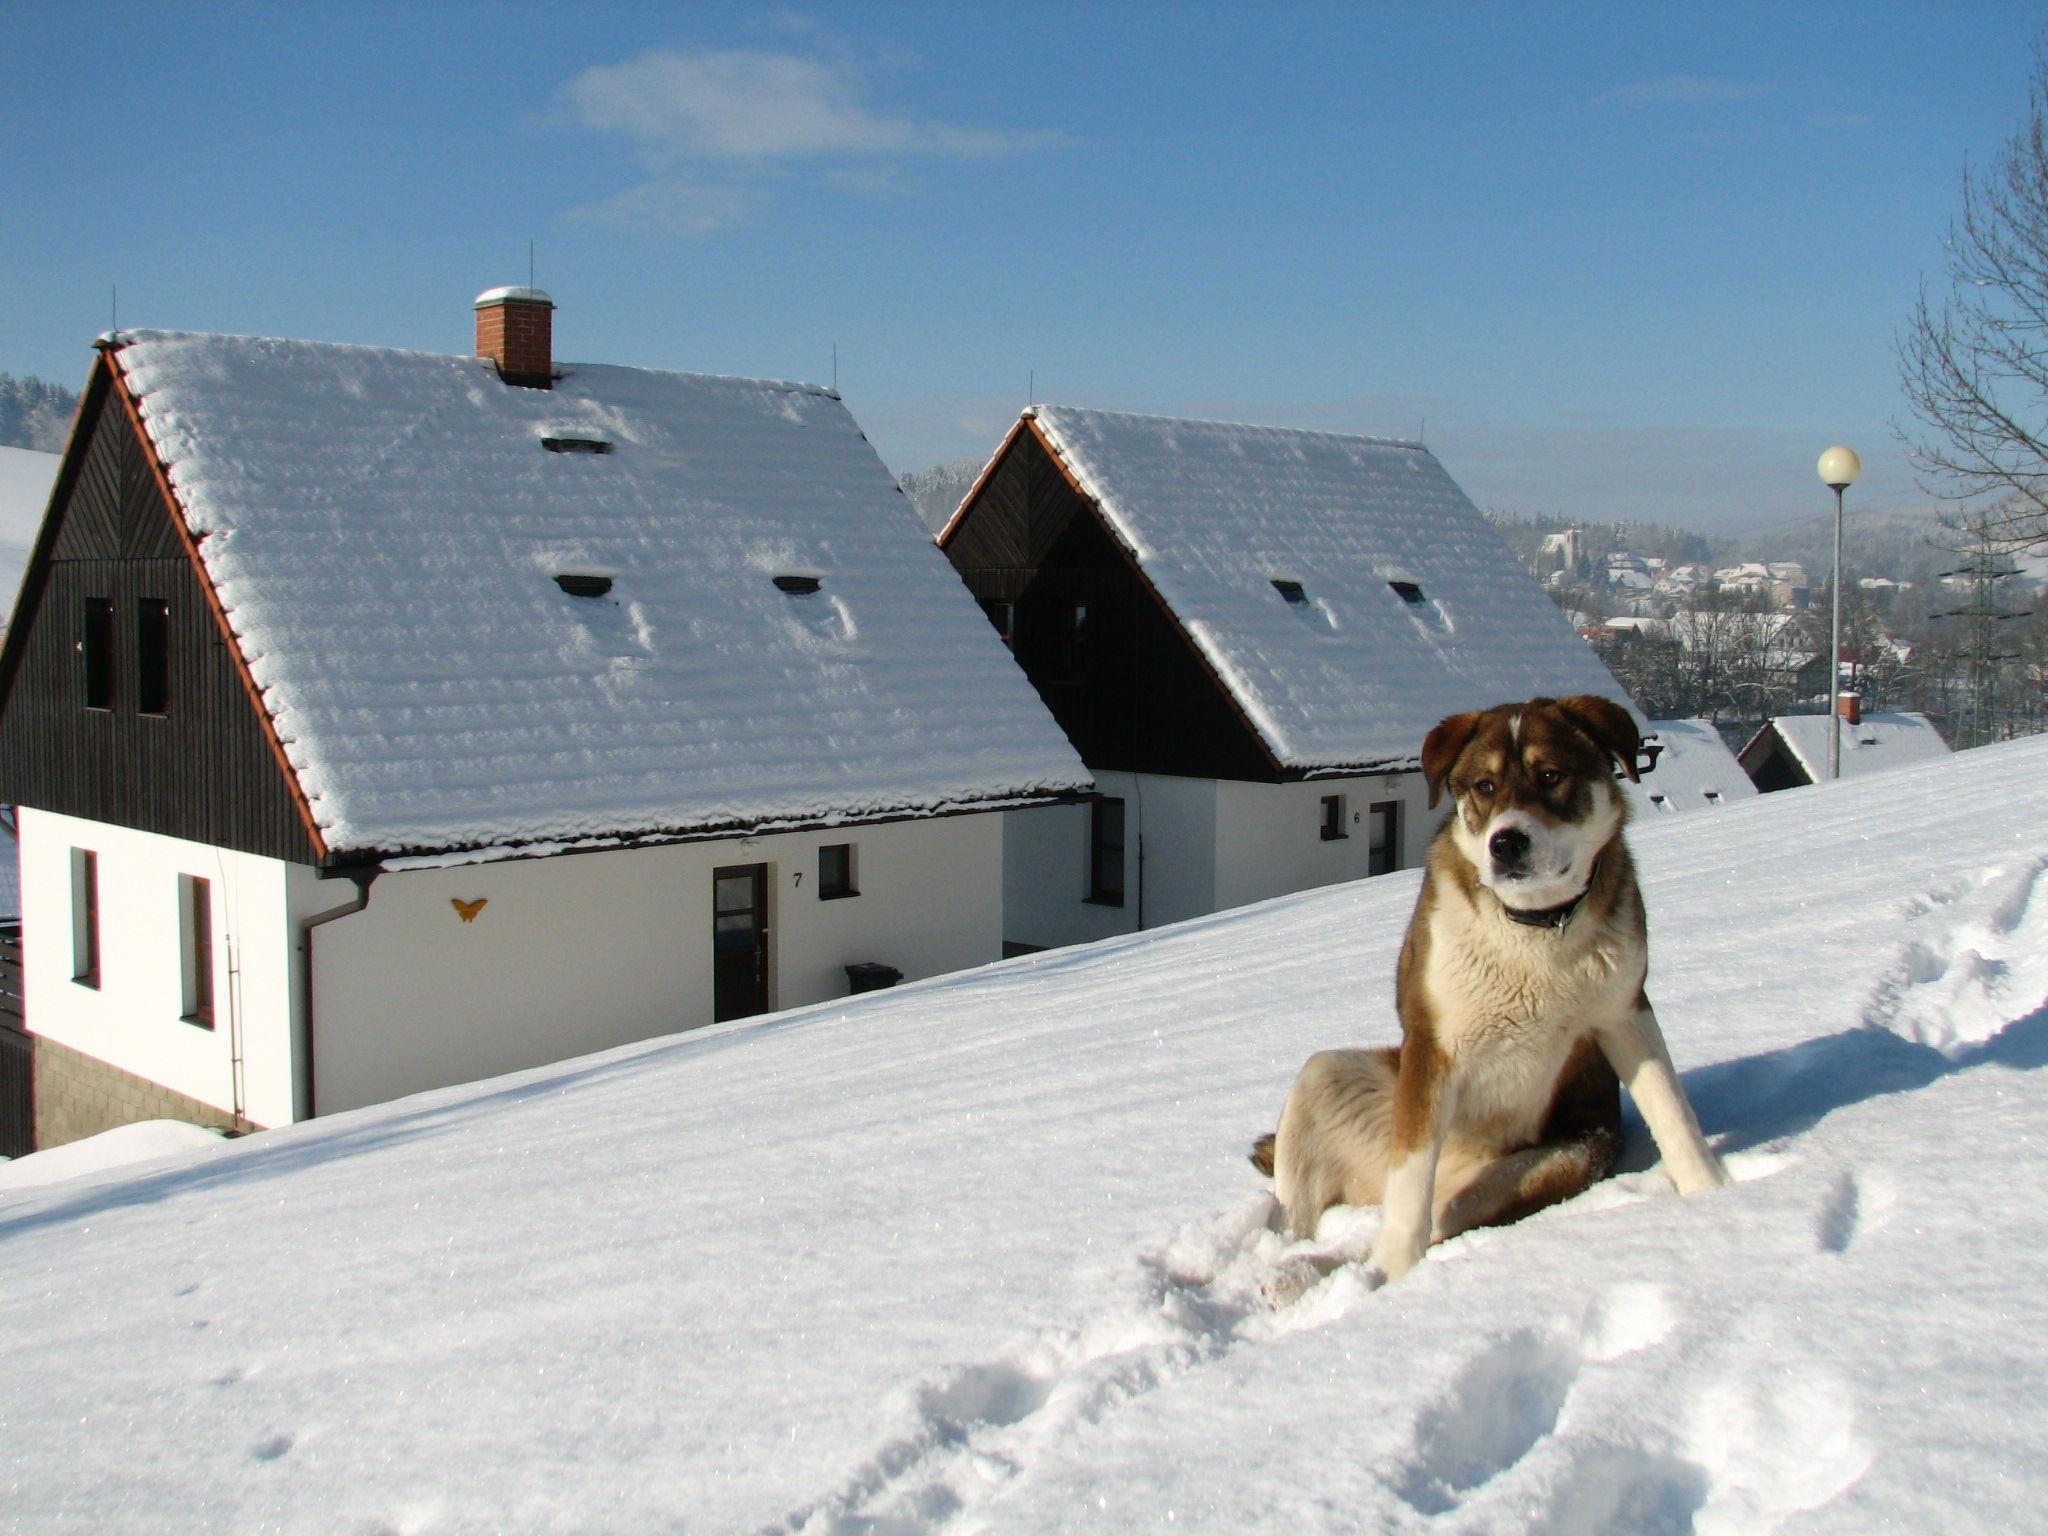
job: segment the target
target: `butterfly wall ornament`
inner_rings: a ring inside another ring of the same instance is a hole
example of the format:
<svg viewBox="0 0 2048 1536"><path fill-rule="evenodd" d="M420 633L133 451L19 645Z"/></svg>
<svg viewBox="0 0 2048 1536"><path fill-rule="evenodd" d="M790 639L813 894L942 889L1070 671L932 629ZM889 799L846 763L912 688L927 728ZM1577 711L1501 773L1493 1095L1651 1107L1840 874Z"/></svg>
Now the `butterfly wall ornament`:
<svg viewBox="0 0 2048 1536"><path fill-rule="evenodd" d="M451 903L465 924L473 922L477 916L487 904L489 898L478 898L474 900L465 900L461 898L451 898Z"/></svg>

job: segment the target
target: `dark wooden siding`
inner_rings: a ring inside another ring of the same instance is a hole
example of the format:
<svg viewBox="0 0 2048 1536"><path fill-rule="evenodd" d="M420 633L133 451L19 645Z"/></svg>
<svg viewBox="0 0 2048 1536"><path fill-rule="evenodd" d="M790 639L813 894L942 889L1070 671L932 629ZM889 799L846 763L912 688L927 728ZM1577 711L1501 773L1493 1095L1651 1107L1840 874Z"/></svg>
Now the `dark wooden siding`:
<svg viewBox="0 0 2048 1536"><path fill-rule="evenodd" d="M42 535L11 627L0 682L0 800L298 862L315 862L315 853L251 701L132 424L105 379L97 375L57 490L56 527ZM144 715L137 710L137 612L144 599L168 603L170 701L165 715ZM87 600L113 603L113 708L85 708L82 637Z"/></svg>
<svg viewBox="0 0 2048 1536"><path fill-rule="evenodd" d="M1086 764L1097 769L1262 781L1283 777L1216 679L1102 522L1033 433L1020 432L952 532L945 550L976 598L1014 603L1015 655ZM1064 675L1061 632L1069 604L1087 605L1087 663L1077 678Z"/></svg>

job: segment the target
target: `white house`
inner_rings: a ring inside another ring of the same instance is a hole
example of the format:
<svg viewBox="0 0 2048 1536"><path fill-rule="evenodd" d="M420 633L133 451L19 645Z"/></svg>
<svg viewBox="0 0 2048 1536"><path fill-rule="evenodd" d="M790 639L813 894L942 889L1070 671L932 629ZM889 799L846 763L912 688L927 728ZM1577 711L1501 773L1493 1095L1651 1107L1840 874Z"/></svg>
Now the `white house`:
<svg viewBox="0 0 2048 1536"><path fill-rule="evenodd" d="M1002 811L1085 793L1088 773L971 603L838 397L815 386L553 362L549 299L512 288L478 299L478 356L148 331L105 337L0 661L0 799L20 805L27 1017L37 1042L37 1118L47 1143L150 1112L264 1127L701 1024L989 961L1000 953Z"/></svg>
<svg viewBox="0 0 2048 1536"><path fill-rule="evenodd" d="M1541 694L1599 693L1626 704L1628 697L1433 456L1420 444L1040 405L1022 414L939 540L1094 774L1102 801L1014 818L1006 830L1005 901L1008 939L1018 948L1080 942L1420 862L1435 828L1418 762L1425 733L1445 714Z"/></svg>
<svg viewBox="0 0 2048 1536"><path fill-rule="evenodd" d="M1621 788L1633 800L1637 824L1649 825L1670 816L1713 809L1754 796L1759 792L1711 721L1701 719L1650 721L1649 730L1659 748L1653 770L1636 782L1620 780Z"/></svg>
<svg viewBox="0 0 2048 1536"><path fill-rule="evenodd" d="M1857 694L1842 694L1839 760L1840 777L1846 778L1939 759L1952 752L1928 716L1915 712L1863 714ZM1765 723L1737 755L1741 765L1762 793L1825 782L1832 717L1823 714L1779 716Z"/></svg>

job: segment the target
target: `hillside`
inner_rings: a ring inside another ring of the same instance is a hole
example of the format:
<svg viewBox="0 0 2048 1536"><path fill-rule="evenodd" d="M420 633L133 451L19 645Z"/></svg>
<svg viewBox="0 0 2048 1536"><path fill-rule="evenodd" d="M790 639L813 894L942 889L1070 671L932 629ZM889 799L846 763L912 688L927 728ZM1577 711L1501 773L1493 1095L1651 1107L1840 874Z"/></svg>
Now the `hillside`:
<svg viewBox="0 0 2048 1536"><path fill-rule="evenodd" d="M1651 985L1689 1091L1740 1182L1688 1201L1672 1195L1638 1126L1621 1176L1522 1225L1447 1243L1403 1283L1368 1295L1347 1271L1280 1315L1260 1303L1256 1285L1282 1250L1243 1148L1271 1123L1299 1060L1324 1044L1391 1039L1391 964L1417 877L1411 872L801 1012L719 1027L111 1173L0 1195L0 1425L9 1464L0 1528L29 1531L1071 1531L1861 1532L2028 1529L2048 1483L2037 1380L2048 1343L2037 1274L2048 1253L2047 739L1645 827L1636 838L1656 940Z"/></svg>

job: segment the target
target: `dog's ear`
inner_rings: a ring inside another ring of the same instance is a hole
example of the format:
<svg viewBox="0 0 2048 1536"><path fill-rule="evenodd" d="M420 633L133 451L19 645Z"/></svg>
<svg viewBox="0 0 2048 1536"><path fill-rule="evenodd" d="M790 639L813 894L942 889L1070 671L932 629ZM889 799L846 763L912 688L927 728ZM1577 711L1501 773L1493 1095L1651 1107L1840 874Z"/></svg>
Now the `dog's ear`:
<svg viewBox="0 0 2048 1536"><path fill-rule="evenodd" d="M1457 759L1476 732L1484 712L1475 711L1451 716L1443 720L1428 733L1422 749L1422 767L1429 793L1428 808L1434 809L1438 803L1445 780Z"/></svg>
<svg viewBox="0 0 2048 1536"><path fill-rule="evenodd" d="M1605 698L1596 696L1573 696L1556 701L1556 708L1618 763L1630 782L1639 782L1637 758L1641 745L1641 737L1633 718L1624 708Z"/></svg>

